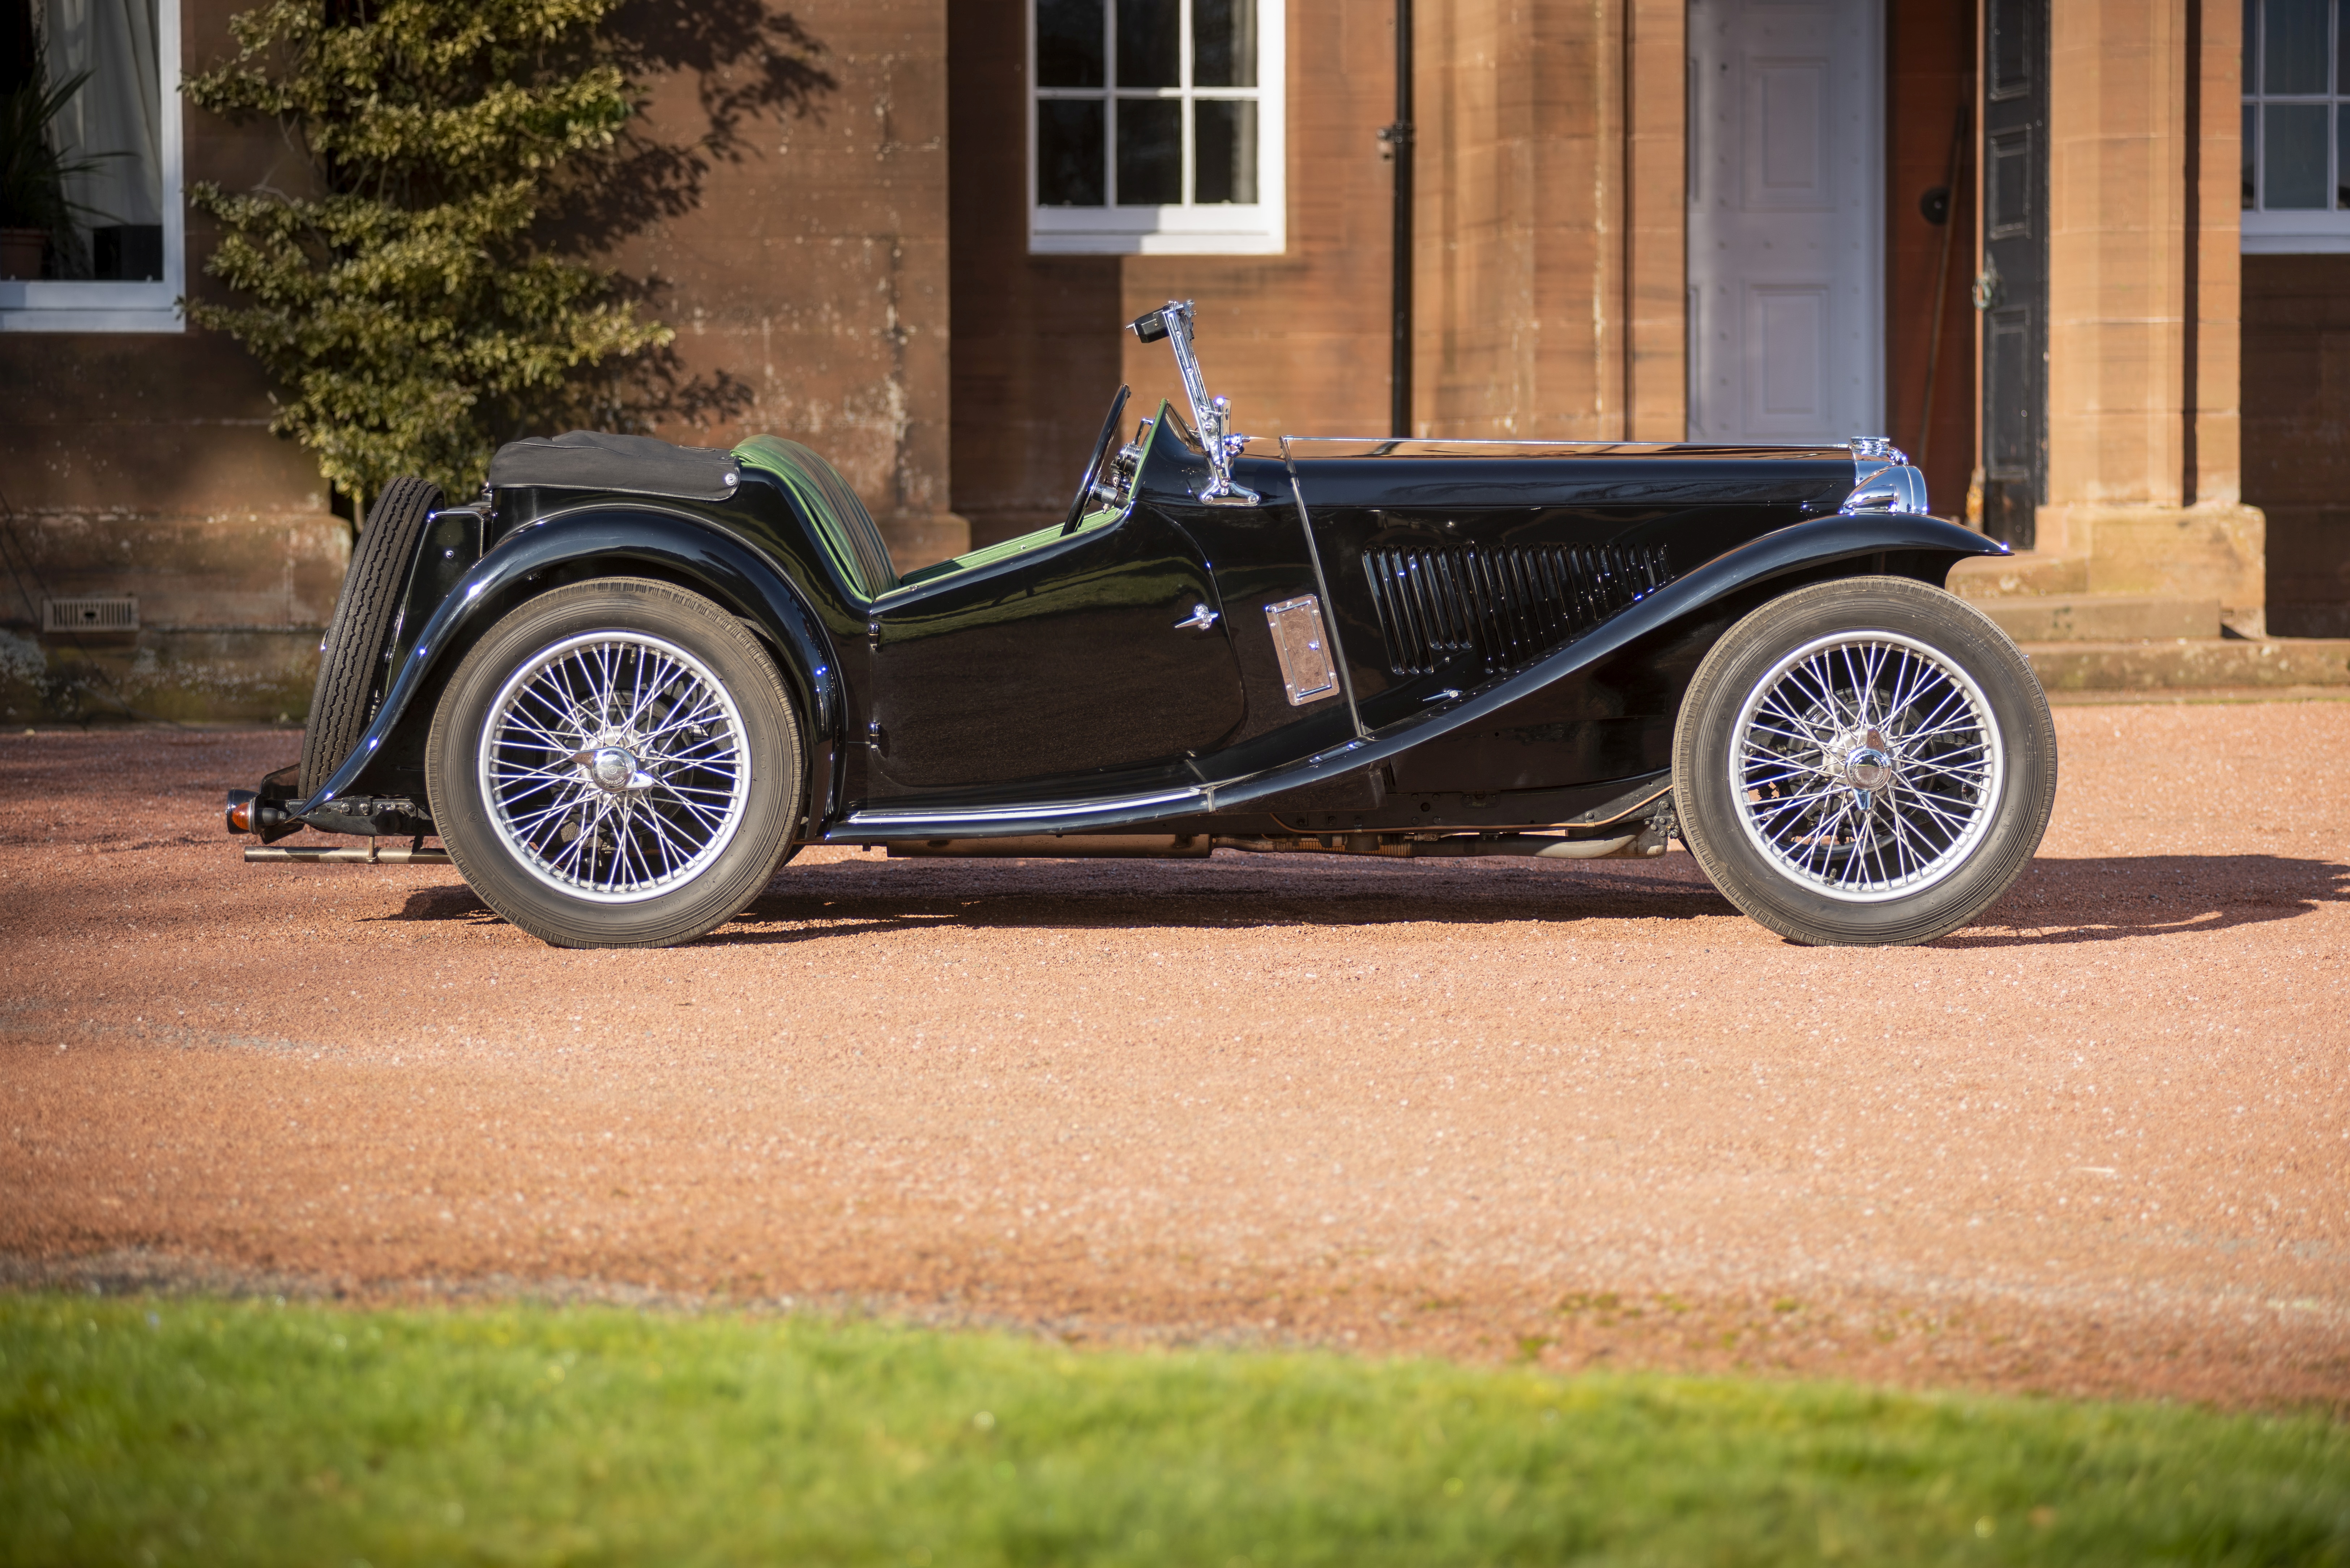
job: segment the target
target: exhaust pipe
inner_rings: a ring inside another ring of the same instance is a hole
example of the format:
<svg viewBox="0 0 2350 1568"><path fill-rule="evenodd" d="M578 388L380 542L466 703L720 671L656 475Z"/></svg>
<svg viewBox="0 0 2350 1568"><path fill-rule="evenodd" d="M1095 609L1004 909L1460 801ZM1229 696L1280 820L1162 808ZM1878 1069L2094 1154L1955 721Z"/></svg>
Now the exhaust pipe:
<svg viewBox="0 0 2350 1568"><path fill-rule="evenodd" d="M331 847L247 847L242 855L245 863L326 863L402 865L445 865L451 862L446 849L407 846L379 849L371 839L368 848Z"/></svg>
<svg viewBox="0 0 2350 1568"><path fill-rule="evenodd" d="M893 843L885 846L890 857L1144 858L1204 858L1216 848L1246 852L1350 855L1397 858L1508 857L1580 860L1611 857L1648 858L1665 854L1670 831L1670 817L1660 816L1606 837L1573 838L1562 835L1518 832L1425 836L1363 831L1318 835L1229 836L1200 835L1073 835L985 838L948 838Z"/></svg>
<svg viewBox="0 0 2350 1568"><path fill-rule="evenodd" d="M892 843L887 846L889 857L1138 858L1201 858L1211 855L1212 845L1223 843L1203 835L1074 835L1012 837L940 839Z"/></svg>
<svg viewBox="0 0 2350 1568"><path fill-rule="evenodd" d="M1217 837L1215 846L1258 853L1324 853L1403 858L1512 857L1581 860L1611 857L1651 858L1667 852L1669 831L1663 821L1650 821L1633 832L1599 838L1571 838L1557 835L1512 832L1417 838L1401 835L1364 832L1279 837Z"/></svg>

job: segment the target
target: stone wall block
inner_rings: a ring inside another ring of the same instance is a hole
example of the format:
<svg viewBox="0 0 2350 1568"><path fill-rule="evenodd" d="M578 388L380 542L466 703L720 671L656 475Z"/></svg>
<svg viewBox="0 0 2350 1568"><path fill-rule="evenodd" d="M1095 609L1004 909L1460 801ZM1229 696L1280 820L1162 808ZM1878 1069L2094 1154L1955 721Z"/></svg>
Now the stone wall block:
<svg viewBox="0 0 2350 1568"><path fill-rule="evenodd" d="M2264 522L2260 510L2240 504L2214 504L2189 507L2078 504L2064 509L2063 525L2087 564L2087 589L2094 594L2147 595L2220 599L2224 618L2238 624L2258 615L2265 597Z"/></svg>
<svg viewBox="0 0 2350 1568"><path fill-rule="evenodd" d="M56 597L135 593L142 626L152 628L286 628L316 632L328 621L349 559L349 531L341 519L317 513L219 514L194 516L58 511L18 518L14 534L36 576L5 608L0 619L28 628L39 625L39 607L28 601L45 589Z"/></svg>
<svg viewBox="0 0 2350 1568"><path fill-rule="evenodd" d="M286 632L141 632L131 638L65 639L36 639L19 631L0 629L0 720L15 724L120 720L254 723L298 723L304 720L317 674L317 631ZM299 736L288 734L287 762L298 755Z"/></svg>

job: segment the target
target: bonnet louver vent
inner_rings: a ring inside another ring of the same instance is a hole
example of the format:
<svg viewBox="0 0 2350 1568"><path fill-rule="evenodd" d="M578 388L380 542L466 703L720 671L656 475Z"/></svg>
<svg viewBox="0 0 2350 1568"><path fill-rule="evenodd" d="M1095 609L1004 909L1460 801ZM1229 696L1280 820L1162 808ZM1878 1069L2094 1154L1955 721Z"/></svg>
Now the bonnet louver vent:
<svg viewBox="0 0 2350 1568"><path fill-rule="evenodd" d="M1665 547L1462 546L1433 548L1372 548L1364 555L1374 603L1396 675L1430 673L1452 658L1473 654L1490 672L1523 665L1577 637L1672 579Z"/></svg>

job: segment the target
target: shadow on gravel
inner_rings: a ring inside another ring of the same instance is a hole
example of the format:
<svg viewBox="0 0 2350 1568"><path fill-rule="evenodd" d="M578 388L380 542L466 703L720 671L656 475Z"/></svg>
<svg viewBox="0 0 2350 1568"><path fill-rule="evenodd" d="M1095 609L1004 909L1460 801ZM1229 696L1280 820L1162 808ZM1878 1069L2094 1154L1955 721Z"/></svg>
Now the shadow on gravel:
<svg viewBox="0 0 2350 1568"><path fill-rule="evenodd" d="M2059 945L2209 933L2306 916L2325 903L2350 902L2350 867L2340 863L2262 855L2172 856L2036 861L2014 889L1977 924L1929 945L1943 949L1983 949Z"/></svg>
<svg viewBox="0 0 2350 1568"><path fill-rule="evenodd" d="M1571 873L1549 867L1193 862L978 861L857 861L786 867L735 922L702 940L713 946L765 945L912 929L1243 929L1629 919L1676 921L1738 915L1685 856L1650 866ZM2014 889L1977 924L1929 945L1958 950L2049 946L2205 933L2299 918L2327 903L2350 902L2350 865L2279 856L2177 856L2036 861ZM504 922L462 884L415 890L387 920L498 926Z"/></svg>
<svg viewBox="0 0 2350 1568"><path fill-rule="evenodd" d="M1406 867L1378 863L1286 865L1253 857L1232 862L946 861L849 862L785 869L738 920L706 940L725 945L787 942L890 929L1245 929L1275 927L1367 927L1413 923L1478 924L1610 919L1684 919L1737 915L1689 863L1681 875L1656 867L1576 873L1553 867ZM797 929L757 929L779 922Z"/></svg>
<svg viewBox="0 0 2350 1568"><path fill-rule="evenodd" d="M440 887L411 892L399 913L380 917L387 921L463 922L479 924L501 924L504 923L464 884L449 887Z"/></svg>

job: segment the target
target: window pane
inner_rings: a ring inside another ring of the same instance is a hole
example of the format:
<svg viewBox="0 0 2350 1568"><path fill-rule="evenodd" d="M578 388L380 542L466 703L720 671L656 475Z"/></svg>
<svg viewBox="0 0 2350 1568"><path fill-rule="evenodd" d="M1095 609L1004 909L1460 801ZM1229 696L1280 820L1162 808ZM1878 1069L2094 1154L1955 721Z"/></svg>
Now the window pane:
<svg viewBox="0 0 2350 1568"><path fill-rule="evenodd" d="M2266 0L2262 53L2264 94L2322 94L2327 91L2327 66L2330 54L2326 0Z"/></svg>
<svg viewBox="0 0 2350 1568"><path fill-rule="evenodd" d="M1119 205L1174 205L1181 202L1181 103L1174 99L1126 99L1118 103L1118 201Z"/></svg>
<svg viewBox="0 0 2350 1568"><path fill-rule="evenodd" d="M1124 88L1180 87L1180 0L1117 0L1118 29L1118 85Z"/></svg>
<svg viewBox="0 0 2350 1568"><path fill-rule="evenodd" d="M2262 166L2264 183L2262 204L2268 211L2321 209L2330 206L2327 189L2327 107L2321 105L2270 105L2264 109Z"/></svg>
<svg viewBox="0 0 2350 1568"><path fill-rule="evenodd" d="M2242 110L2241 164L2242 194L2241 205L2244 210L2253 210L2257 202L2256 171L2257 127L2257 110L2253 105L2244 105Z"/></svg>
<svg viewBox="0 0 2350 1568"><path fill-rule="evenodd" d="M2334 92L2338 95L2350 91L2350 0L2342 0L2337 8L2335 34Z"/></svg>
<svg viewBox="0 0 2350 1568"><path fill-rule="evenodd" d="M1195 201L1200 203L1255 203L1257 200L1257 104L1252 100L1200 99L1195 103ZM2350 114L2345 114L2344 123L2350 127Z"/></svg>
<svg viewBox="0 0 2350 1568"><path fill-rule="evenodd" d="M1049 87L1100 87L1105 85L1104 6L1101 0L1036 0L1037 78L1039 85Z"/></svg>
<svg viewBox="0 0 2350 1568"><path fill-rule="evenodd" d="M1101 101L1041 100L1037 103L1038 202L1042 206L1100 206L1105 204L1104 174L1104 105Z"/></svg>
<svg viewBox="0 0 2350 1568"><path fill-rule="evenodd" d="M2335 208L2350 211L2350 107L2336 107Z"/></svg>
<svg viewBox="0 0 2350 1568"><path fill-rule="evenodd" d="M1256 0L1194 0L1194 85L1203 87L1256 87Z"/></svg>
<svg viewBox="0 0 2350 1568"><path fill-rule="evenodd" d="M156 0L109 5L49 5L47 9L46 64L51 89L78 74L88 77L50 125L51 144L61 161L75 168L62 182L65 199L78 205L70 228L54 235L53 262L57 276L140 281L161 276L161 132L164 104L161 89Z"/></svg>

